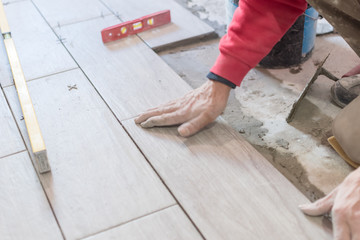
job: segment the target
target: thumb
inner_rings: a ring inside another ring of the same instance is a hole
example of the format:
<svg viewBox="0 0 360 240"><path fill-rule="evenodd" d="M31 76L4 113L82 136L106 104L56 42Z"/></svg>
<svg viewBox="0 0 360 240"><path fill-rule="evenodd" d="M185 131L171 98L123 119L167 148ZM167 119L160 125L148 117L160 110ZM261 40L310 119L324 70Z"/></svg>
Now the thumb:
<svg viewBox="0 0 360 240"><path fill-rule="evenodd" d="M313 203L307 204L299 205L299 208L306 214L312 216L317 216L322 215L331 211L337 191L338 188L335 188L333 191L323 198L320 199Z"/></svg>

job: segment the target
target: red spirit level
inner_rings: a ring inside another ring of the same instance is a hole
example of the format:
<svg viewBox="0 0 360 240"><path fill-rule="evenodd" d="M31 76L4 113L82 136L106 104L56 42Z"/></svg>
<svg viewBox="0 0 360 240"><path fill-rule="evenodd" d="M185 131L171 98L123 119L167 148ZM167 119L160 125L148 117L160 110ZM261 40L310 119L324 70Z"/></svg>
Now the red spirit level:
<svg viewBox="0 0 360 240"><path fill-rule="evenodd" d="M103 42L105 43L113 41L135 34L166 24L171 22L170 10L166 10L157 12L134 20L125 22L120 24L103 29L101 32Z"/></svg>

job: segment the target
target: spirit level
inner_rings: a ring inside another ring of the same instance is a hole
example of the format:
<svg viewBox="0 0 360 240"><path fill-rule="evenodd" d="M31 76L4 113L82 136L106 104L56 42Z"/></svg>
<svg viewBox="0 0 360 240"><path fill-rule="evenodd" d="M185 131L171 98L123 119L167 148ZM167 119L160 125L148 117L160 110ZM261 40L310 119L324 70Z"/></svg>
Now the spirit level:
<svg viewBox="0 0 360 240"><path fill-rule="evenodd" d="M164 25L171 22L170 10L165 10L158 12L130 21L125 22L120 24L103 29L101 32L103 42L105 43L113 41L132 35Z"/></svg>

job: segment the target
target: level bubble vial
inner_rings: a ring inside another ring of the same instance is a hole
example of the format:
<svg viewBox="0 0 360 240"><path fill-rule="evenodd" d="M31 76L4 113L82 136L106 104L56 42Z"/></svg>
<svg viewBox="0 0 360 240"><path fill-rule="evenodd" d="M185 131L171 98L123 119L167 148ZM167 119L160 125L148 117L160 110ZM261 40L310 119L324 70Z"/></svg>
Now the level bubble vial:
<svg viewBox="0 0 360 240"><path fill-rule="evenodd" d="M138 22L133 24L133 29L136 30L143 28L142 27L142 22Z"/></svg>
<svg viewBox="0 0 360 240"><path fill-rule="evenodd" d="M121 33L124 34L127 32L127 28L126 27L122 27L121 29Z"/></svg>
<svg viewBox="0 0 360 240"><path fill-rule="evenodd" d="M154 18L151 18L147 20L147 24L149 25L153 25L154 23Z"/></svg>

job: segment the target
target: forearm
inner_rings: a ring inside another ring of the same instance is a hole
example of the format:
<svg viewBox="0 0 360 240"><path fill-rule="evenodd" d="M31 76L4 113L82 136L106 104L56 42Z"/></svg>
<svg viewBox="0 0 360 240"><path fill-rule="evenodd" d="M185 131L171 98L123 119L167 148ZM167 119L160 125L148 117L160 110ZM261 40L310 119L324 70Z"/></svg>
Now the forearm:
<svg viewBox="0 0 360 240"><path fill-rule="evenodd" d="M305 11L307 4L305 0L239 0L239 6L235 12L227 34L221 39L219 47L221 53L210 71L211 72L239 86L243 78L251 68L255 67L271 50L273 46L277 43L300 15Z"/></svg>

